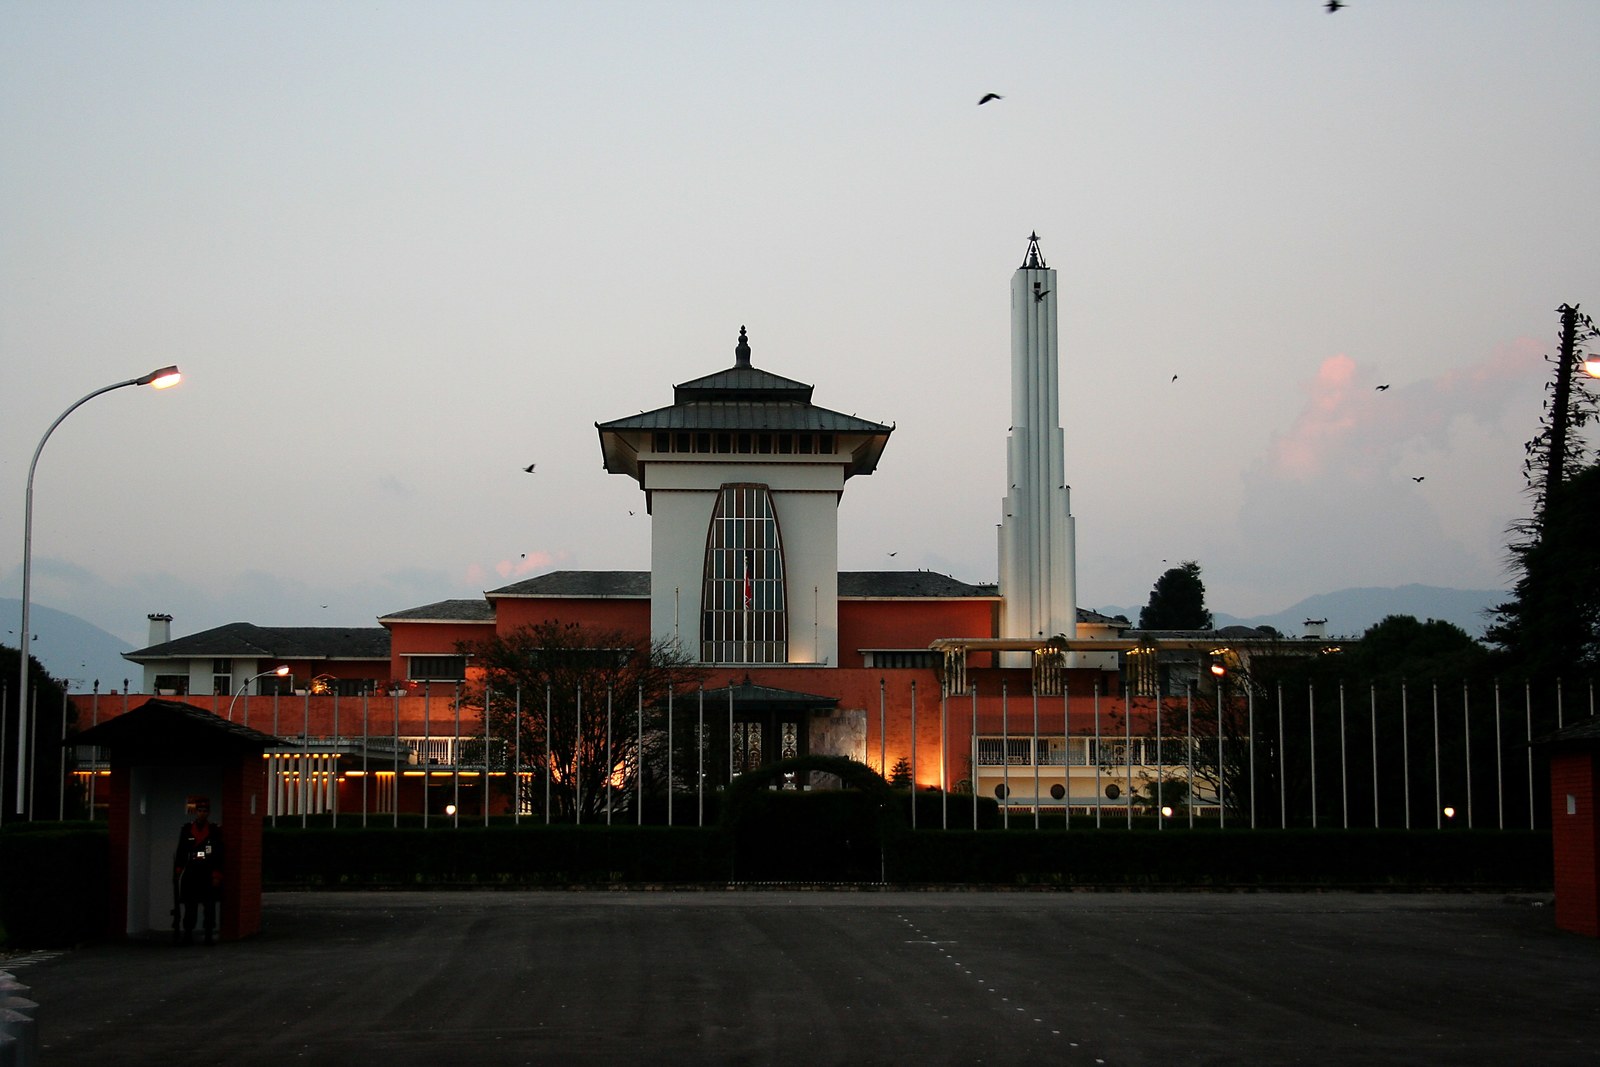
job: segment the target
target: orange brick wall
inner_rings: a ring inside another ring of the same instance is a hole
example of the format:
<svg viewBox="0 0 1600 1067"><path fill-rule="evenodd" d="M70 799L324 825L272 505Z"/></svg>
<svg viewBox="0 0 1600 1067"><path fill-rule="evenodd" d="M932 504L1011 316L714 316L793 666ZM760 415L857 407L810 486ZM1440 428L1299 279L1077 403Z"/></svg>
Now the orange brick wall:
<svg viewBox="0 0 1600 1067"><path fill-rule="evenodd" d="M994 637L994 604L988 601L950 600L946 601L840 600L839 605L839 665L846 668L864 666L861 649L922 649L939 637Z"/></svg>
<svg viewBox="0 0 1600 1067"><path fill-rule="evenodd" d="M497 618L496 633L504 634L519 627L551 621L574 622L602 630L615 630L644 639L649 634L650 604L647 598L559 598L537 599L500 598L494 600Z"/></svg>

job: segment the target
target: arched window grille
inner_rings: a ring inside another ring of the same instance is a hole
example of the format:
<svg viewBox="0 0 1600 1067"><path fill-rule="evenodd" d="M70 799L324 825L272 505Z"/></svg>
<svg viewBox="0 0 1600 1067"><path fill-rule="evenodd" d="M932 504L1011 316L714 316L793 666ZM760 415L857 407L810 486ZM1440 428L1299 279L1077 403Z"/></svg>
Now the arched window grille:
<svg viewBox="0 0 1600 1067"><path fill-rule="evenodd" d="M703 582L701 638L701 661L715 663L782 663L787 661L787 629L783 555L779 529L767 486L759 484L726 484L719 491L708 536Z"/></svg>

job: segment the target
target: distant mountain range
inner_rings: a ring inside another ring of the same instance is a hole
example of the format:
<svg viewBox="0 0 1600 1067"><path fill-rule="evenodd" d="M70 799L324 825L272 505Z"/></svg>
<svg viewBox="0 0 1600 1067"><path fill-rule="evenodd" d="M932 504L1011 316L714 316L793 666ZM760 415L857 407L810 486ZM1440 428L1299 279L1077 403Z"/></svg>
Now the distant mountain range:
<svg viewBox="0 0 1600 1067"><path fill-rule="evenodd" d="M33 654L54 679L68 682L70 692L89 692L97 679L102 692L120 689L125 678L131 680L134 690L140 689L143 669L122 657L121 653L133 650L133 646L79 617L34 603L30 607L30 627L38 637L33 644ZM19 599L0 598L0 618L7 624L0 636L0 642L16 647L16 631L20 624L21 603ZM16 681L14 677L9 684L13 691Z"/></svg>
<svg viewBox="0 0 1600 1067"><path fill-rule="evenodd" d="M1214 610L1215 625L1271 626L1289 636L1300 636L1306 619L1326 619L1327 636L1358 636L1390 614L1449 621L1479 639L1489 623L1488 610L1510 597L1505 590L1465 590L1413 584L1391 588L1355 588L1311 596L1277 613L1243 618ZM30 627L39 635L33 653L54 678L68 681L72 692L88 692L98 679L102 693L120 688L124 679L131 679L136 690L141 685L142 669L120 655L135 647L79 617L35 604L31 609ZM0 618L11 624L0 636L0 643L15 645L15 630L20 620L20 600L0 598ZM1110 616L1122 615L1136 623L1141 606L1105 606L1094 609Z"/></svg>
<svg viewBox="0 0 1600 1067"><path fill-rule="evenodd" d="M1271 626L1287 636L1302 636L1307 619L1325 619L1327 636L1358 636L1389 615L1410 615L1420 620L1435 619L1453 623L1474 637L1480 639L1490 622L1489 610L1511 598L1506 590L1467 590L1412 584L1396 587L1353 588L1312 596L1276 613L1251 617L1233 616L1213 608L1215 625ZM1142 605L1131 607L1105 607L1096 609L1105 615L1123 615L1136 624Z"/></svg>

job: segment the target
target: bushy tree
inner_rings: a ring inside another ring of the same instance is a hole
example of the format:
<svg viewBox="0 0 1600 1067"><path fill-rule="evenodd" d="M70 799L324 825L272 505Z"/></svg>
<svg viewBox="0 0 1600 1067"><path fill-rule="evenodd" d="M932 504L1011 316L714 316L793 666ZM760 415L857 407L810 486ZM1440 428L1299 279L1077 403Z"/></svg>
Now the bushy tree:
<svg viewBox="0 0 1600 1067"><path fill-rule="evenodd" d="M586 818L601 814L608 800L607 783L622 780L631 791L644 779L665 780L655 763L665 763L660 745L668 693L685 694L704 676L669 642L651 642L617 631L551 621L524 626L487 640L460 646L482 672L482 679L462 694L468 705L484 709L491 736L510 748L520 747L521 764L538 772L526 785L538 807L548 783L553 816ZM644 754L640 752L637 716L641 701L646 711ZM608 701L612 711L608 741Z"/></svg>
<svg viewBox="0 0 1600 1067"><path fill-rule="evenodd" d="M1149 602L1140 612L1139 628L1149 630L1201 630L1213 628L1213 615L1205 606L1205 592L1199 563L1191 560L1168 570L1160 576L1151 591Z"/></svg>

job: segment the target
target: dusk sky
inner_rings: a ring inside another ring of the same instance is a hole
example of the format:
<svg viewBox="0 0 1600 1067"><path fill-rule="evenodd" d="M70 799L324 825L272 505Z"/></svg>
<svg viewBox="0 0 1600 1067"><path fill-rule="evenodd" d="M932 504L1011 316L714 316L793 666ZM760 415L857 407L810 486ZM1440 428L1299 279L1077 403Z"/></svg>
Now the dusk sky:
<svg viewBox="0 0 1600 1067"><path fill-rule="evenodd" d="M36 473L32 598L143 646L148 612L172 613L176 635L238 620L278 626L369 625L382 613L480 593L550 569L647 569L650 531L636 483L604 472L594 424L670 403L672 385L731 365L740 325L748 326L755 365L815 385L816 404L896 426L876 474L849 482L839 510L843 569L935 569L969 582L995 581L1009 409L1009 282L1034 231L1059 279L1063 417L1082 607L1142 604L1166 567L1198 559L1212 609L1246 617L1348 586L1504 587L1506 525L1525 513L1521 444L1535 432L1562 302L1600 312L1600 3L1355 0L1333 15L1317 0L1028 3L71 3L13 0L0 11L0 595L19 595L27 461L54 417L91 390L176 362L187 377L175 390L123 389L86 403L50 439Z"/></svg>

